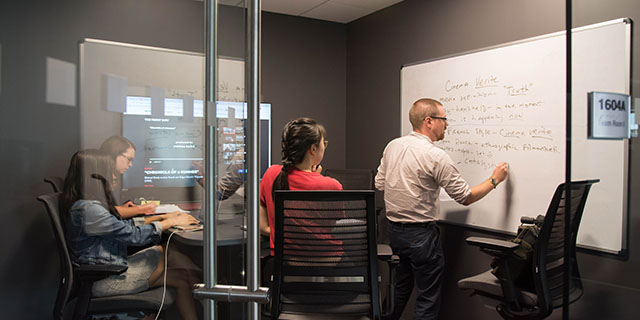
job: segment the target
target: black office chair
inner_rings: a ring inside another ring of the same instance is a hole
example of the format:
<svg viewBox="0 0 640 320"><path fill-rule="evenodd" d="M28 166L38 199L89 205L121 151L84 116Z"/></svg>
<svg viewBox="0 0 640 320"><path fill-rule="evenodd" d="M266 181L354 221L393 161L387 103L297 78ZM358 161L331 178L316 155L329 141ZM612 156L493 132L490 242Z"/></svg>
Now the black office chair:
<svg viewBox="0 0 640 320"><path fill-rule="evenodd" d="M44 178L44 182L48 183L52 186L53 192L61 192L63 191L64 179L60 177L56 176L50 176Z"/></svg>
<svg viewBox="0 0 640 320"><path fill-rule="evenodd" d="M91 290L93 282L126 271L126 267L102 265L74 265L71 260L59 214L59 193L51 193L37 197L39 201L43 202L49 215L59 251L61 268L61 274L57 297L54 307L53 316L54 320L69 319L72 314L72 319L88 319L88 315L107 314L130 312L158 312L162 302L163 287L157 288L136 294L96 298L91 298ZM163 310L172 305L174 300L173 291L168 289L165 299ZM75 309L71 310L75 301Z"/></svg>
<svg viewBox="0 0 640 320"><path fill-rule="evenodd" d="M323 175L331 177L337 180L341 183L344 190L373 190L374 188L373 171L368 169L326 169Z"/></svg>
<svg viewBox="0 0 640 320"><path fill-rule="evenodd" d="M458 281L458 286L465 291L485 297L498 303L496 309L504 319L543 319L550 315L554 309L562 305L563 295L564 253L565 199L565 183L558 186L548 208L537 240L535 244L532 260L531 271L533 278L534 290L526 289L516 285L512 275L500 280L493 275L490 270L478 275L463 279ZM570 296L570 303L575 302L582 294L583 290L576 258L576 240L581 218L591 186L600 180L586 180L571 183L571 225L569 261L571 265ZM468 244L479 247L482 251L496 257L502 257L500 267L509 270L508 258L519 245L513 242L487 238L471 237L466 239Z"/></svg>
<svg viewBox="0 0 640 320"><path fill-rule="evenodd" d="M272 319L380 319L380 307L378 283L377 249L375 231L374 191L275 191L275 256L271 311ZM390 259L390 253L386 253Z"/></svg>
<svg viewBox="0 0 640 320"><path fill-rule="evenodd" d="M340 182L344 190L374 190L374 171L369 169L324 169L323 175L334 178ZM383 207L383 197L377 197L376 202L376 213L379 214Z"/></svg>
<svg viewBox="0 0 640 320"><path fill-rule="evenodd" d="M369 169L333 169L329 168L324 170L323 175L334 178L342 184L343 190L374 190L374 171ZM379 260L385 262L392 268L383 273L389 275L389 280L388 285L381 295L384 299L385 309L391 307L391 301L393 292L391 288L393 283L391 271L399 264L399 257L392 255L392 250L385 240L382 244L378 244L378 254ZM386 217L381 212L384 207L384 203L381 191L376 197L376 235L379 242L382 239L386 239ZM384 263L379 266L384 268Z"/></svg>

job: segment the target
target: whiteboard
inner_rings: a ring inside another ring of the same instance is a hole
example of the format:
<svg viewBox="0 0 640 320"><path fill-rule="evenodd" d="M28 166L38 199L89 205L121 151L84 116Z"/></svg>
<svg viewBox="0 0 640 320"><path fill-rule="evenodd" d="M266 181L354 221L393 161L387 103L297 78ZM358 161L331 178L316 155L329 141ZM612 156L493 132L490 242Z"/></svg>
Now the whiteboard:
<svg viewBox="0 0 640 320"><path fill-rule="evenodd" d="M509 165L509 175L506 181L480 201L466 207L458 204L441 191L439 220L488 230L515 233L521 216L534 216L545 213L556 187L565 180L566 59L565 32L559 32L486 49L404 66L401 70L401 128L403 136L412 130L408 118L409 108L418 98L429 97L443 102L449 123L445 138L435 144L450 155L465 179L473 186L489 178L496 164L505 160ZM628 182L628 140L587 140L587 91L603 91L630 94L631 30L630 19L618 19L573 30L572 91L572 180L599 178L600 182L592 187L583 216L578 237L579 246L619 254L626 247L626 231Z"/></svg>
<svg viewBox="0 0 640 320"><path fill-rule="evenodd" d="M105 105L107 97L107 82L109 78L123 79L125 95L149 96L150 88L161 88L166 98L180 98L187 95L197 100L204 100L204 70L205 59L202 53L184 51L94 39L85 39L79 44L80 60L80 106L81 148L97 148L105 138L122 132L122 114L108 109ZM238 59L218 57L218 101L244 102L244 61Z"/></svg>
<svg viewBox="0 0 640 320"><path fill-rule="evenodd" d="M176 130L164 137L188 136L197 142L202 141L203 128L197 128L197 124L204 122L194 120L195 101L199 100L203 107L199 118L204 114L205 56L200 53L95 39L84 39L79 45L79 57L80 145L81 149L98 148L108 136L123 134L123 114L125 110L126 98L130 96L155 99L161 101L165 98L191 100L191 116L183 116L175 125ZM216 66L217 76L217 101L232 102L244 102L244 60L218 57ZM170 199L193 199L192 188L165 188L152 196ZM128 138L145 140L142 124L139 132L128 132ZM228 165L218 160L219 172L224 172ZM145 150L149 144L145 143L144 148L139 145L139 151ZM217 113L217 103L215 111L218 120L222 118ZM203 148L196 142L196 150ZM138 195L144 195L137 187ZM221 148L217 155L223 156ZM195 123L196 130L190 123ZM155 140L162 136L154 136ZM154 148L161 147L155 144Z"/></svg>

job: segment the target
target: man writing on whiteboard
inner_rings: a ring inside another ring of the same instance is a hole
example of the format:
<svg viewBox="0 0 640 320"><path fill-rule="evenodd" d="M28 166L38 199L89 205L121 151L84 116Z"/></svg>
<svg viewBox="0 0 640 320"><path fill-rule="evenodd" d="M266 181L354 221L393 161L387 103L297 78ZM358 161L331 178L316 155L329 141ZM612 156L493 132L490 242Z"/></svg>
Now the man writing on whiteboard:
<svg viewBox="0 0 640 320"><path fill-rule="evenodd" d="M417 291L416 307L414 319L437 319L440 302L440 294L444 261L439 239L440 232L434 220L439 209L438 199L441 186L452 199L461 204L468 205L482 198L504 181L508 173L507 163L498 164L489 178L476 186L472 187L465 181L446 152L434 145L435 141L443 140L448 124L445 111L441 103L432 99L424 98L416 101L409 110L409 117L414 131L407 135L393 140L385 148L375 179L376 188L384 192L386 214L388 221L389 242L394 254L400 256L400 264L396 270L394 308L391 319L399 319L415 286Z"/></svg>

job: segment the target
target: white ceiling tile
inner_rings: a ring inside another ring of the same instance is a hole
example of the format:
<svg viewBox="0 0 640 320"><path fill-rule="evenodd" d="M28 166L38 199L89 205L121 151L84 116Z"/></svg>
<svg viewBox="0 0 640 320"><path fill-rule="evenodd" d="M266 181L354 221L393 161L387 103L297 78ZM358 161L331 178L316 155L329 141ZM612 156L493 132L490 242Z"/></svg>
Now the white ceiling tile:
<svg viewBox="0 0 640 320"><path fill-rule="evenodd" d="M322 4L328 0L262 0L262 10L265 11L280 13L298 16L299 15L316 7Z"/></svg>
<svg viewBox="0 0 640 320"><path fill-rule="evenodd" d="M366 8L376 10L376 11L387 7L402 1L404 0L331 0L329 1L357 7Z"/></svg>
<svg viewBox="0 0 640 320"><path fill-rule="evenodd" d="M291 15L296 16L302 16L317 19L343 23L347 23L402 1L404 0L262 0L262 10L265 11ZM244 7L247 0L218 0L219 4ZM195 0L199 2L204 0Z"/></svg>
<svg viewBox="0 0 640 320"><path fill-rule="evenodd" d="M347 23L373 12L373 10L364 8L347 5L331 1L329 1L302 14L302 16L312 18L343 23Z"/></svg>

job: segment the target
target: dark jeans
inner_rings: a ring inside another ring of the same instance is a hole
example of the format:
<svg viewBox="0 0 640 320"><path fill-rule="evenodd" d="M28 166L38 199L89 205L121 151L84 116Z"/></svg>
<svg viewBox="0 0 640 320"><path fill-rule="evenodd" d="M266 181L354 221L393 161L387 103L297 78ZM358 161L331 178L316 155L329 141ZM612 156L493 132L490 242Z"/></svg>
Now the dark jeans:
<svg viewBox="0 0 640 320"><path fill-rule="evenodd" d="M444 263L444 259L439 237L440 235L439 229L435 222L424 224L401 224L389 222L388 227L389 242L394 254L399 256L400 263L396 270L394 287L395 288L394 310L390 319L399 319L402 314L415 285L417 293L415 314L413 319L437 319L440 303L440 296Z"/></svg>

